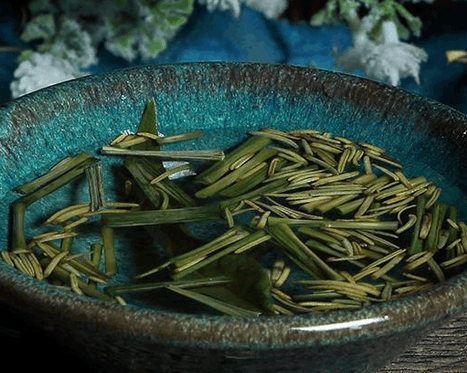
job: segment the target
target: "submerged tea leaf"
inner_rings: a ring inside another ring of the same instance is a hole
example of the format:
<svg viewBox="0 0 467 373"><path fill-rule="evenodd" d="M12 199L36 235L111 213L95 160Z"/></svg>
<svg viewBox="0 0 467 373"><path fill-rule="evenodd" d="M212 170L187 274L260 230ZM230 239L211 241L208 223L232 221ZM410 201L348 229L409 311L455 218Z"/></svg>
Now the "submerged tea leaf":
<svg viewBox="0 0 467 373"><path fill-rule="evenodd" d="M175 286L168 286L167 288L175 292L211 307L222 312L227 315L236 316L259 316L262 311L253 309L252 307L236 300L232 300L232 294L227 294L225 289L221 288L217 288L217 293L212 291L216 289L215 287L188 290ZM216 296L211 296L204 294L205 292L213 294ZM242 303L242 306L237 306L236 303ZM222 300L219 299L226 299L228 301Z"/></svg>
<svg viewBox="0 0 467 373"><path fill-rule="evenodd" d="M233 281L227 285L230 290L265 312L269 314L273 313L270 297L271 281L263 266L253 258L242 254L232 254L218 260L218 267L221 273L223 273L228 277L232 278Z"/></svg>

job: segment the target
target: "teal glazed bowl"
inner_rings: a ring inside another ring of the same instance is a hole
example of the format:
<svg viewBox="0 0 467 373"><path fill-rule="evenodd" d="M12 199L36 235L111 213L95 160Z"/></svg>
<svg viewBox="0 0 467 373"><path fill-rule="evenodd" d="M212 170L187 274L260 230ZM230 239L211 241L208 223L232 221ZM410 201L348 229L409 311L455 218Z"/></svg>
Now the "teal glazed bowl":
<svg viewBox="0 0 467 373"><path fill-rule="evenodd" d="M0 236L0 250L7 250L9 243L9 205L18 197L11 189L48 169L66 156L85 150L95 152L120 132L136 129L145 105L154 96L156 100L160 130L165 134L202 130L206 132L204 140L192 143L201 148L229 148L243 139L249 131L265 127L284 129L311 128L359 141L369 142L386 149L387 153L402 160L407 174L423 174L443 187L447 202L458 205L465 220L467 205L464 194L467 190L467 116L440 103L388 86L357 77L309 68L251 63L202 63L139 67L86 77L47 88L7 103L0 110L0 195L2 202ZM425 291L395 300L354 310L305 315L268 317L232 317L202 313L171 311L146 299L130 302L126 307L78 295L24 275L0 261L0 300L15 312L30 320L65 345L69 345L101 372L270 372L367 373L375 371L433 329L465 310L467 302L467 271L463 272ZM28 221L32 224L44 214L53 210L64 196L60 194L33 204L28 212ZM116 256L120 265L128 258Z"/></svg>

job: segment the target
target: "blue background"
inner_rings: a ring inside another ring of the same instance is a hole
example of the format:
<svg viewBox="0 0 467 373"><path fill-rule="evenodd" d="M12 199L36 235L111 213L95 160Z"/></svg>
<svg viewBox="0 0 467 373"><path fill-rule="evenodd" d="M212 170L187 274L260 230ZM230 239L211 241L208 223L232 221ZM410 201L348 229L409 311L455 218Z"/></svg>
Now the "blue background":
<svg viewBox="0 0 467 373"><path fill-rule="evenodd" d="M158 58L148 61L137 60L130 63L114 56L102 49L98 52L99 64L88 69L88 73L97 73L114 69L151 63L161 63L203 61L253 61L313 66L329 70L337 70L334 65L333 48L341 52L351 45L351 36L346 26L326 26L318 28L312 27L305 22L291 24L288 20L268 20L260 13L244 6L238 19L229 11L217 11L210 14L203 6L196 6L193 14L165 51ZM428 62L421 64L420 87L410 78L404 79L400 87L421 95L431 97L467 114L467 64L446 62L445 51L452 49L467 49L467 23L464 18L467 13L467 3L460 1L443 8L433 6L433 10L424 22L422 36L409 41L425 49L429 56ZM0 3L0 46L28 46L20 41L17 30L20 22L20 12L9 4ZM9 85L13 78L13 73L17 65L17 53L3 52L0 56L0 103L10 99ZM362 76L357 70L354 74Z"/></svg>

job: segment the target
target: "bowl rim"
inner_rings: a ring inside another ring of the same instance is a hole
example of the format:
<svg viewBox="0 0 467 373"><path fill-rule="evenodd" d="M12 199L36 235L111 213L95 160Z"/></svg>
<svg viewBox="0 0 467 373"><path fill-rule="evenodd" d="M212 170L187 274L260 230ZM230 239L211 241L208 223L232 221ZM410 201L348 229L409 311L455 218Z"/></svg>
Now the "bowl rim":
<svg viewBox="0 0 467 373"><path fill-rule="evenodd" d="M434 324L460 313L467 308L467 270L421 293L378 304L374 304L355 311L335 311L324 314L264 317L253 318L166 313L133 306L123 307L60 290L29 277L1 263L0 268L0 298L17 308L25 310L38 308L43 313L49 315L59 309L70 323L80 323L88 328L97 329L111 334L126 335L157 343L190 346L202 346L231 349L253 348L258 350L276 348L303 348L318 344L330 344L411 330ZM90 86L103 79L116 80L136 74L148 74L170 70L180 74L187 71L208 72L221 69L261 71L269 69L286 74L305 72L314 76L316 80L323 79L334 82L344 82L348 85L347 98L353 103L361 105L357 92L372 90L401 101L413 100L422 107L425 113L439 119L444 116L443 122L455 121L461 125L464 136L467 132L467 116L448 106L426 97L384 84L347 74L307 67L278 64L229 62L203 62L199 63L176 63L120 69L84 77L58 84L24 96L0 106L0 116L9 114L17 106L26 106L38 99L50 100L62 90L81 89L85 86ZM326 94L333 94L328 88Z"/></svg>

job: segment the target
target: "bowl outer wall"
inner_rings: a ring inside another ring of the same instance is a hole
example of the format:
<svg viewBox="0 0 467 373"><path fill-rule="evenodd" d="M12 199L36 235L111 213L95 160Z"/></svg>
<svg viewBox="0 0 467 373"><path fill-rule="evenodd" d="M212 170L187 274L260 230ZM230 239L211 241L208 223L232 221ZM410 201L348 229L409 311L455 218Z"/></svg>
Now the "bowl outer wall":
<svg viewBox="0 0 467 373"><path fill-rule="evenodd" d="M272 95L284 101L318 102L327 114L347 121L357 119L387 123L401 120L409 130L444 140L464 153L466 148L467 118L462 114L440 103L388 86L348 75L308 68L277 65L244 63L202 63L153 66L128 69L86 77L51 87L20 98L4 106L0 112L0 145L2 180L0 192L3 197L22 177L16 150L22 139L43 126L48 133L47 122L62 118L63 127L60 131L75 131L66 125L87 126L89 144L105 141L92 133L93 126L116 126L109 133L123 130L125 126L99 116L102 110L109 110L114 121L121 117L137 123L138 115L146 102L153 96L167 95L177 100L189 93L193 95L216 95L221 100L235 101L236 94L244 92L264 99L251 104L262 106ZM321 344L334 344L423 328L465 310L467 298L467 276L465 272L421 294L351 312L337 312L304 316L263 318L240 318L163 313L135 307L121 307L67 293L23 275L1 263L0 280L0 296L5 302L30 313L37 313L47 318L85 325L88 330L108 330L130 338L139 338L154 342L191 346L214 346L218 348L248 348L263 349L301 348ZM60 159L60 151L54 150L53 154ZM0 244L6 245L5 238ZM282 121L288 118L275 118Z"/></svg>

